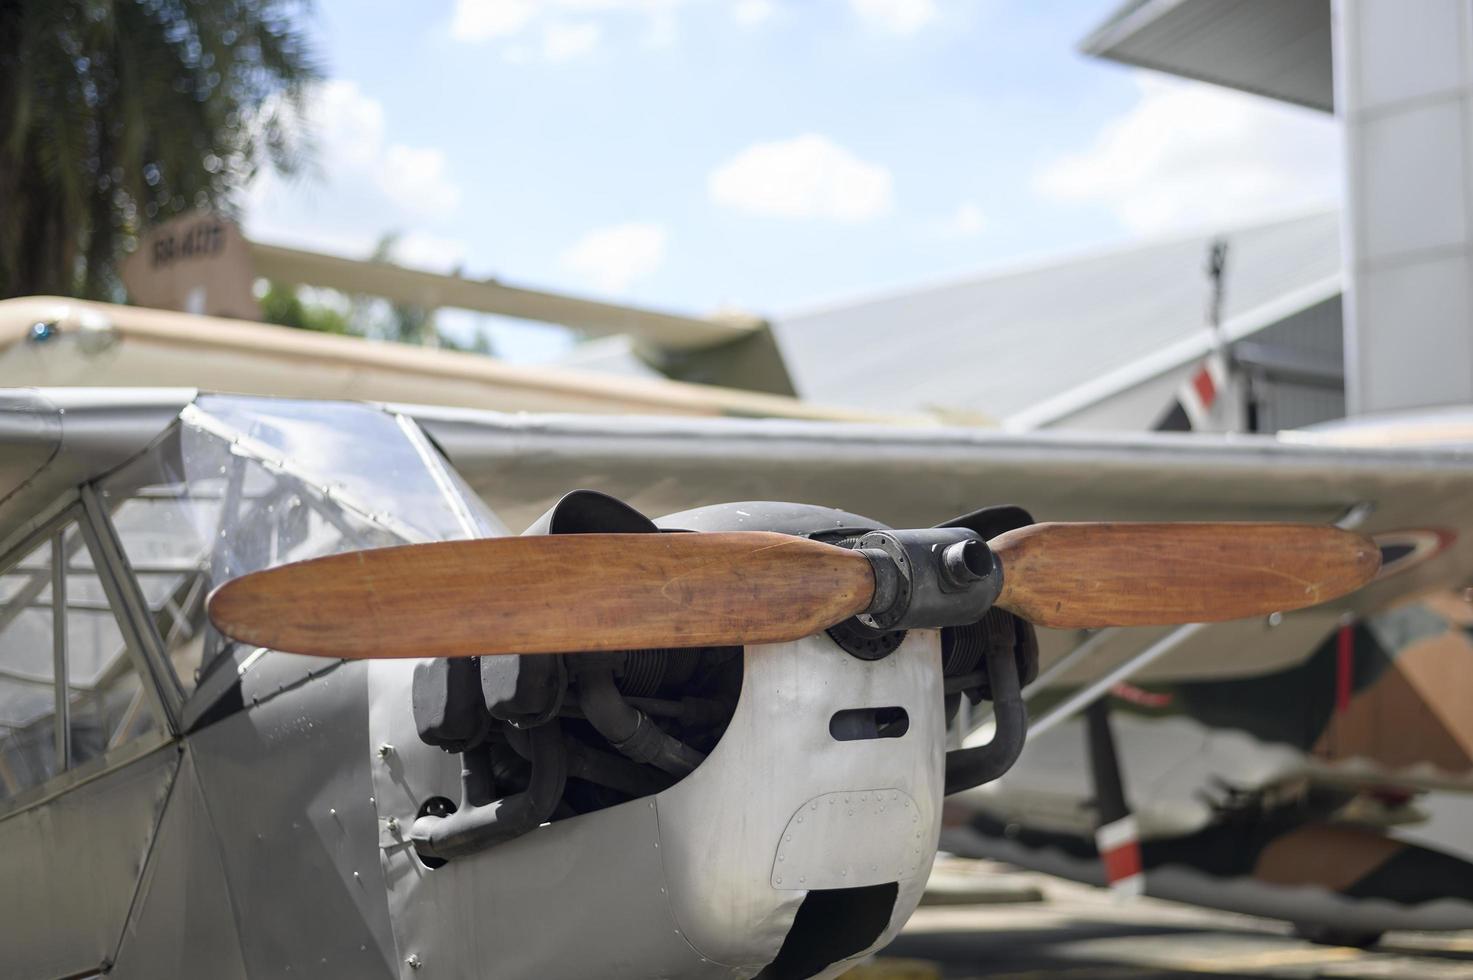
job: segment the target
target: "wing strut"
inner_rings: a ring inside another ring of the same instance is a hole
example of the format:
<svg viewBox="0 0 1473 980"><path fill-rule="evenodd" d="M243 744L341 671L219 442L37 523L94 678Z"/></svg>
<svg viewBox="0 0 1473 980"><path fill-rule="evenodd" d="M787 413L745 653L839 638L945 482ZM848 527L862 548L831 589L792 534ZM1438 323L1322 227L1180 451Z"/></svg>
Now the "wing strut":
<svg viewBox="0 0 1473 980"><path fill-rule="evenodd" d="M1086 743L1096 811L1095 839L1108 886L1118 894L1139 895L1145 892L1145 879L1137 824L1126 800L1110 719L1109 699L1107 695L1091 703L1085 711Z"/></svg>

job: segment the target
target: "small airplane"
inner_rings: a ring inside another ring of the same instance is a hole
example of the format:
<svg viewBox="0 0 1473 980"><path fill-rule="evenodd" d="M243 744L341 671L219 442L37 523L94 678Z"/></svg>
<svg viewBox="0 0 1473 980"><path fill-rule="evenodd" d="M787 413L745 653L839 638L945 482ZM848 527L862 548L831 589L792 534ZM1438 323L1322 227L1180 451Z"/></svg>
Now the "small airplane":
<svg viewBox="0 0 1473 980"><path fill-rule="evenodd" d="M1297 631L1272 622L1246 632L1238 623L1127 635L1113 630L1084 636L1025 693L1032 709L1044 712L1018 765L1003 779L950 800L941 846L960 855L991 858L1126 892L1286 920L1302 937L1325 944L1369 947L1390 930L1473 929L1473 843L1449 815L1429 827L1435 813L1457 807L1473 787L1473 722L1465 708L1473 687L1473 609L1467 589L1473 572L1456 554L1466 519L1424 512L1416 522L1377 521L1365 508L1346 516L1383 528L1372 535L1384 557L1375 588L1401 597L1356 603L1335 617L1302 616ZM1473 418L1464 410L1340 422L1283 437L1324 445L1430 447L1464 459L1473 437ZM1249 663L1210 672L1189 667L1229 650L1253 651ZM1072 668L1082 659L1124 665L1103 678Z"/></svg>
<svg viewBox="0 0 1473 980"><path fill-rule="evenodd" d="M96 976L835 976L892 938L919 901L939 838L943 797L997 778L1015 762L1027 727L1019 692L1060 635L1145 624L1331 616L1398 597L1419 571L1372 582L1383 549L1325 519L1351 501L1384 500L1387 520L1409 506L1428 521L1473 478L1473 462L1456 455L1253 440L1196 441L1161 435L1111 441L795 421L549 417L152 390L7 390L0 504L0 872L23 887L0 890L7 968L20 977ZM972 700L991 700L999 733L986 745L946 750L947 717ZM1200 515L1221 523L1277 499L1276 523L1126 524L1146 510L1180 517L1180 492L1197 484ZM1074 504L1105 523L1037 523L1018 507L975 508L976 499L1016 499L1030 485L1038 508L1064 521L1081 467L1095 482ZM724 503L759 485L771 498L832 503ZM1428 564L1465 566L1471 556L1452 546Z"/></svg>

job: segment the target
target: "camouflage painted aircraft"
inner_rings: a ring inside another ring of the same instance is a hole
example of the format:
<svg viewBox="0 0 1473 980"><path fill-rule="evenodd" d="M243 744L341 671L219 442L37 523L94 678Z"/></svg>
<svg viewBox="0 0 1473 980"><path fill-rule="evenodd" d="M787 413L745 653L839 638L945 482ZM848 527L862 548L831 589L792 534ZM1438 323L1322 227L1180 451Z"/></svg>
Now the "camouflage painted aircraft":
<svg viewBox="0 0 1473 980"><path fill-rule="evenodd" d="M1473 841L1463 819L1473 774L1473 595L1467 565L1454 557L1467 528L1456 512L1420 511L1389 522L1364 509L1349 519L1373 528L1384 558L1377 585L1389 599L1332 617L1302 617L1302 630L1267 620L1246 637L1243 623L1127 637L1109 632L1082 638L1074 656L1115 659L1131 667L1129 680L1071 670L1064 661L1029 692L1031 708L1041 716L1019 765L1006 778L951 801L943 845L958 853L996 858L1077 880L1215 908L1285 919L1305 938L1342 945L1371 945L1390 929L1473 929ZM1449 412L1336 425L1284 438L1321 444L1435 446L1449 458L1467 458L1473 432L1467 412ZM1228 645L1255 650L1250 669L1179 670Z"/></svg>

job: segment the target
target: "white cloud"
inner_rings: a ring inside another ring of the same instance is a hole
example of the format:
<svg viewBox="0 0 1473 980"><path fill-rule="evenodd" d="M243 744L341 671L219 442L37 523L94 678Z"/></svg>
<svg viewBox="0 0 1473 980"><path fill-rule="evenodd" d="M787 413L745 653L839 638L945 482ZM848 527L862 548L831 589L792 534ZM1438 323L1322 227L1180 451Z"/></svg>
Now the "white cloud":
<svg viewBox="0 0 1473 980"><path fill-rule="evenodd" d="M562 255L561 262L566 269L584 280L597 292L621 293L637 280L653 274L663 264L667 234L663 227L655 224L633 222L594 230L587 233Z"/></svg>
<svg viewBox="0 0 1473 980"><path fill-rule="evenodd" d="M451 35L456 41L477 42L518 34L536 15L539 9L536 0L457 0L451 23Z"/></svg>
<svg viewBox="0 0 1473 980"><path fill-rule="evenodd" d="M672 43L677 34L675 11L686 0L457 0L450 24L450 35L455 40L471 43L499 40L514 41L528 34L534 26L542 26L541 56L548 62L563 62L591 50L602 36L602 26L590 18L623 17L644 19L644 46L659 46ZM538 49L517 42L508 46L503 54L513 63L529 63ZM584 20L571 24L556 19L568 14L583 16Z"/></svg>
<svg viewBox="0 0 1473 980"><path fill-rule="evenodd" d="M672 9L666 9L650 14L641 42L645 48L663 48L673 46L678 39L679 33L677 21Z"/></svg>
<svg viewBox="0 0 1473 980"><path fill-rule="evenodd" d="M570 10L587 11L622 12L649 15L659 15L683 4L686 0L544 0L545 6L559 6Z"/></svg>
<svg viewBox="0 0 1473 980"><path fill-rule="evenodd" d="M746 27L756 26L768 20L776 11L776 6L773 0L736 0L732 9L733 19L740 25Z"/></svg>
<svg viewBox="0 0 1473 980"><path fill-rule="evenodd" d="M355 83L332 79L319 86L306 111L308 124L330 148L351 154L353 159L364 159L378 154L384 135L384 117L381 105L361 92Z"/></svg>
<svg viewBox="0 0 1473 980"><path fill-rule="evenodd" d="M307 111L308 125L317 138L319 159L331 167L331 177L343 171L367 177L397 208L401 219L414 220L443 216L453 210L461 199L461 190L449 174L444 153L438 149L386 141L383 107L351 81L335 80L322 83L310 99Z"/></svg>
<svg viewBox="0 0 1473 980"><path fill-rule="evenodd" d="M935 18L937 10L934 0L850 0L851 9L870 28L884 33L903 36L915 33Z"/></svg>
<svg viewBox="0 0 1473 980"><path fill-rule="evenodd" d="M1033 189L1047 200L1070 203L1099 203L1110 209L1132 231L1150 233L1176 228L1228 222L1239 223L1251 217L1332 202L1338 195L1340 140L1332 119L1198 83L1170 81L1143 74L1136 76L1141 98L1129 112L1104 124L1090 147L1055 160L1034 176Z"/></svg>
<svg viewBox="0 0 1473 980"><path fill-rule="evenodd" d="M387 146L378 164L376 176L380 189L406 213L419 213L436 217L450 214L461 201L461 189L448 177L445 154L439 149L410 147L399 143Z"/></svg>
<svg viewBox="0 0 1473 980"><path fill-rule="evenodd" d="M601 31L599 25L589 20L575 23L552 22L544 28L542 50L544 58L549 62L558 63L573 59L592 51L600 41Z"/></svg>
<svg viewBox="0 0 1473 980"><path fill-rule="evenodd" d="M708 178L708 191L712 200L719 205L762 215L802 218L825 218L848 222L869 220L887 212L892 206L892 176L884 166L863 161L822 135L807 134L789 140L754 144L712 172Z"/></svg>
<svg viewBox="0 0 1473 980"><path fill-rule="evenodd" d="M401 243L438 267L448 250L443 245L431 250L421 226L452 214L462 199L462 189L450 174L446 155L439 148L414 146L389 140L383 106L349 81L333 80L319 84L307 98L305 126L313 133L320 169L288 180L267 169L247 188L243 203L248 234L262 239L350 255L367 255L383 233L398 228L415 228Z"/></svg>
<svg viewBox="0 0 1473 980"><path fill-rule="evenodd" d="M938 230L946 237L970 237L981 232L987 224L980 207L974 202L966 201L959 205L954 213L939 223Z"/></svg>

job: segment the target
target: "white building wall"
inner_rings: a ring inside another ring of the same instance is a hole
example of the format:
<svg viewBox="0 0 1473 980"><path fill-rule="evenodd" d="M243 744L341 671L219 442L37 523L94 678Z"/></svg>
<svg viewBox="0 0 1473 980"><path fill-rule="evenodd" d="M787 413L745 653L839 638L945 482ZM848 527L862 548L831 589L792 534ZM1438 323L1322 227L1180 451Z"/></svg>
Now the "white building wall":
<svg viewBox="0 0 1473 980"><path fill-rule="evenodd" d="M1347 405L1350 414L1439 405L1473 403L1473 0L1334 0L1336 99L1346 138L1347 188L1345 238L1348 277L1345 312Z"/></svg>

